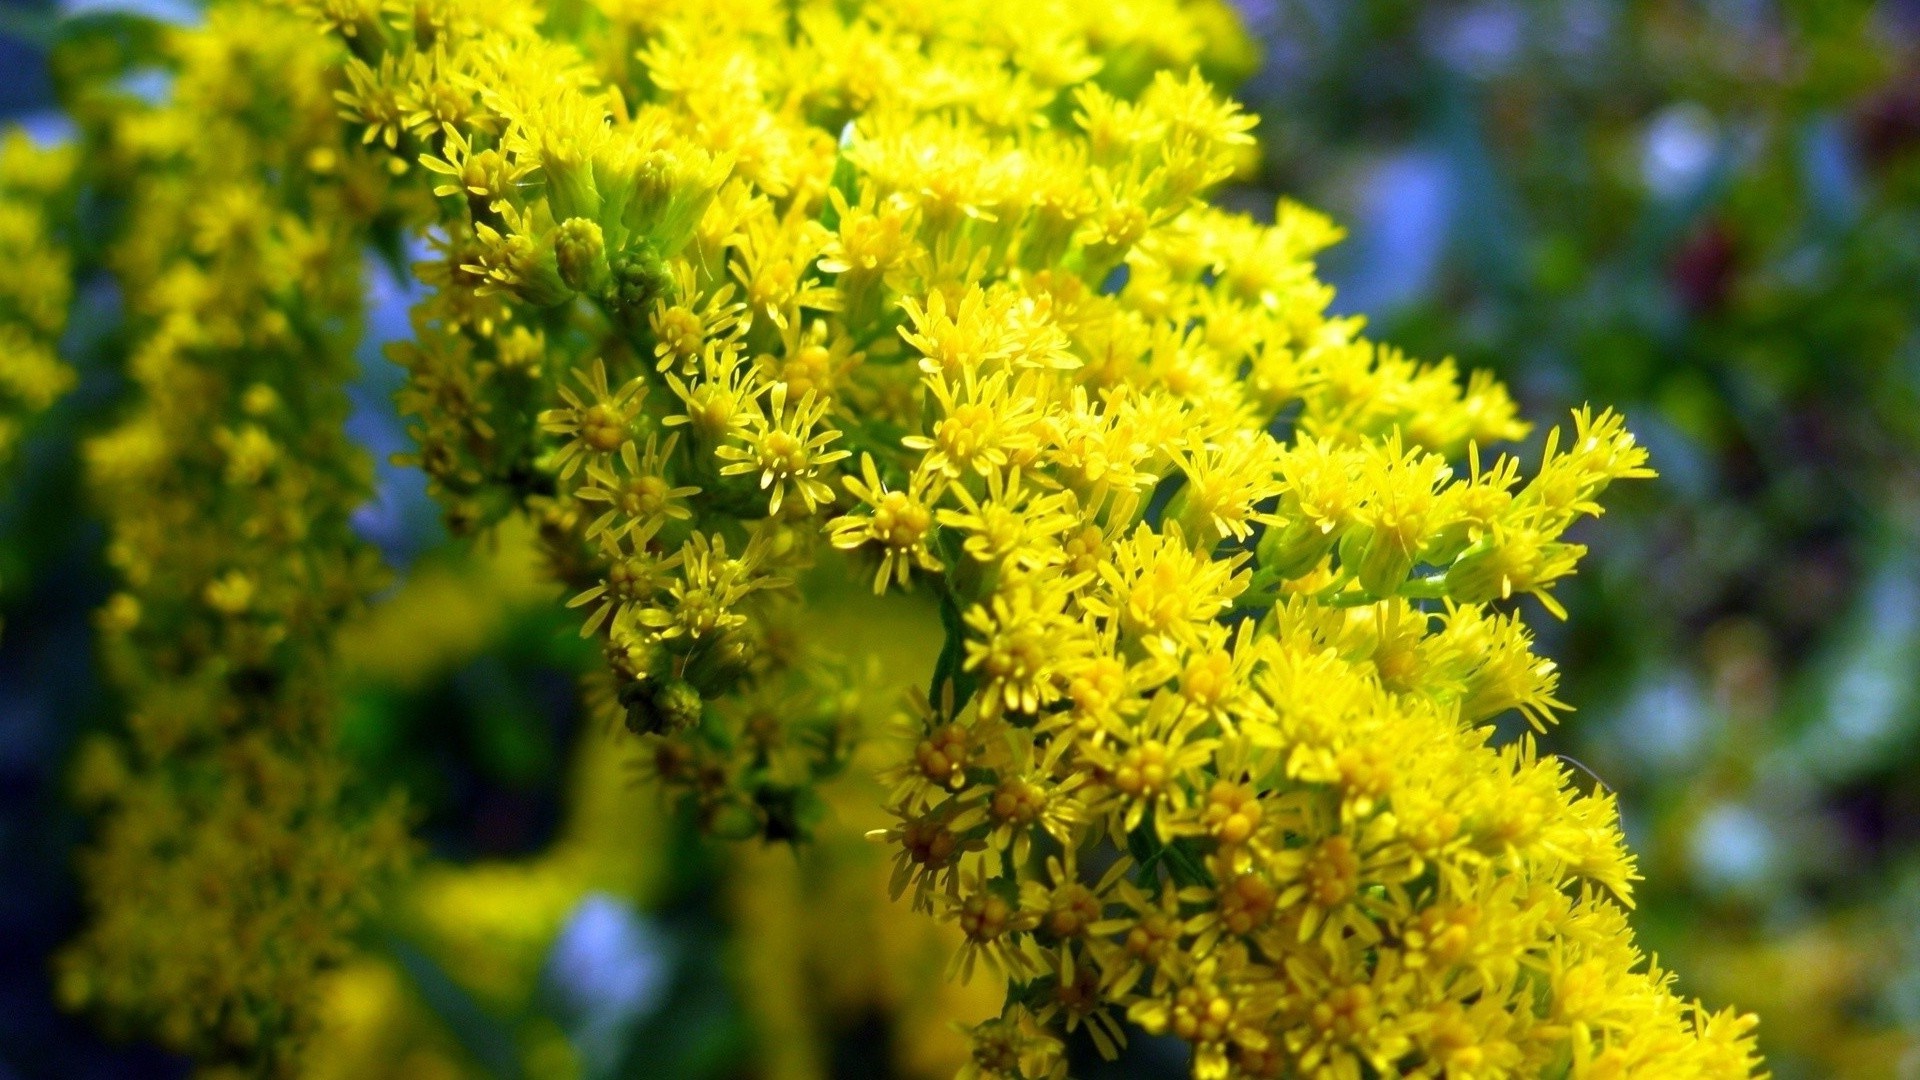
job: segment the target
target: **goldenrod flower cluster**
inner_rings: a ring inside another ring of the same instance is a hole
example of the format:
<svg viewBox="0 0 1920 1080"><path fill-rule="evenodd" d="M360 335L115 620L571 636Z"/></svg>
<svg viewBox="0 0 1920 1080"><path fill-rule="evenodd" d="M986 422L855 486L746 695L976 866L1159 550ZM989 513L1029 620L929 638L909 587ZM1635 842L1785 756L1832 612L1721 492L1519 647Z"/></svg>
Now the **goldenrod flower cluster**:
<svg viewBox="0 0 1920 1080"><path fill-rule="evenodd" d="M23 131L16 129L0 134L0 264L8 269L0 278L0 466L12 460L25 427L73 385L74 372L55 352L66 323L72 296L71 259L63 239L61 223L69 217L75 157L71 148L38 148Z"/></svg>
<svg viewBox="0 0 1920 1080"><path fill-rule="evenodd" d="M413 313L414 338L393 350L411 376L399 403L421 448L417 458L458 533L527 509L541 520L555 576L576 585L586 633L602 635L630 727L659 738L652 769L694 795L706 824L721 834L797 838L818 810L811 785L847 764L856 719L808 642L793 587L831 540L820 523L855 507L860 479L854 447L898 469L927 394L906 325L903 287L985 273L990 256L1046 268L1100 215L1127 217L1145 192L1113 190L1107 211L1089 201L1082 138L1033 129L1034 109L1071 121L1070 89L1098 72L1136 92L1168 66L1191 67L1227 29L1214 6L1153 3L1111 19L1080 8L896 8L852 18L809 5L796 38L784 5L617 5L547 13L527 4L385 6L368 2L311 5L344 46L342 112L412 185L393 202L430 245L416 273L432 290ZM880 567L896 581L939 563L925 542L936 534L923 483ZM862 187L863 162L896 159L957 202L921 205ZM1018 226L1016 204L1045 176L1063 204L1047 235ZM1160 199L1190 199L1222 165L1195 159L1176 177L1146 178ZM938 116L1004 110L991 145ZM969 300L969 318L994 321L1015 301L1009 292L988 308ZM1044 312L1025 304L1032 334L1056 334ZM907 64L915 40L939 52L938 63ZM1017 389L1005 378L980 384L989 395ZM1190 83L1167 83L1171 95L1200 92ZM840 521L840 544L862 544ZM1064 337L1049 365L1065 366Z"/></svg>
<svg viewBox="0 0 1920 1080"><path fill-rule="evenodd" d="M71 219L74 155L69 148L43 148L35 145L23 130L12 129L0 134L0 263L9 269L0 279L0 477L14 461L24 434L75 382L75 372L57 353L58 341L66 325L73 292L73 267L65 236Z"/></svg>
<svg viewBox="0 0 1920 1080"><path fill-rule="evenodd" d="M89 747L78 780L104 824L84 867L98 919L62 961L66 995L221 1065L287 1073L314 1021L314 982L407 846L394 807L357 804L330 746L335 630L381 579L347 519L368 478L342 430L364 250L415 243L425 292L398 359L420 464L458 533L531 516L548 566L607 657L602 701L646 747L646 764L718 834L802 841L822 811L817 784L852 763L874 710L865 673L835 666L810 609L837 559L944 632L929 687L914 690L888 798L894 891L963 934L953 973L1005 988L1003 1012L971 1029L970 1077L1058 1078L1073 1031L1115 1054L1130 1023L1189 1043L1195 1076L1748 1077L1758 1069L1748 1018L1682 1001L1635 949L1624 915L1634 874L1612 804L1523 737L1497 744L1491 722L1515 710L1542 730L1563 707L1516 604L1543 603L1582 554L1564 535L1613 481L1649 474L1619 416L1581 410L1530 470L1492 448L1528 434L1502 386L1364 340L1359 319L1332 317L1313 259L1339 232L1321 215L1283 201L1268 224L1205 203L1252 155L1254 121L1212 88L1244 51L1216 0L919 0L871 5L823 0L290 0L287 6L231 1L162 40L173 82L158 105L104 82L72 102L95 183L126 207L111 261L128 303L138 404L88 455L122 589L100 614L108 666L130 709L125 737Z"/></svg>
<svg viewBox="0 0 1920 1080"><path fill-rule="evenodd" d="M166 103L152 106L105 85L73 104L94 185L122 206L127 221L108 260L125 296L136 402L120 424L86 446L89 483L109 527L108 558L124 584L99 614L105 667L127 706L125 733L86 746L75 778L81 799L100 814L99 834L81 862L94 921L59 961L62 996L214 1064L256 1075L286 1073L299 1063L300 1036L313 1025L315 974L347 953L349 933L371 894L409 850L397 807L358 805L334 756L330 643L336 624L381 582L378 559L349 529L348 511L366 492L367 465L343 432L366 227L385 176L376 163L346 155L324 70L330 50L303 21L240 4L211 11L203 28L169 32L163 50L173 79Z"/></svg>
<svg viewBox="0 0 1920 1080"><path fill-rule="evenodd" d="M1623 913L1634 874L1608 796L1585 793L1527 738L1494 747L1490 721L1515 709L1541 728L1563 707L1513 602L1550 593L1582 553L1563 536L1613 480L1647 475L1644 454L1614 414L1581 412L1531 472L1486 448L1527 434L1502 387L1365 341L1358 320L1331 317L1312 259L1338 232L1320 215L1284 202L1269 225L1201 201L1247 158L1254 123L1202 79L1216 9L1166 2L604 3L555 6L325 0L309 6L348 52L341 110L413 185L406 213L430 240L405 396L426 468L455 526L480 527L521 506L540 515L552 564L606 648L618 698L661 778L689 793L714 829L789 840L805 832L810 784L839 767L855 734L795 607L815 563L837 550L869 567L875 591L931 593L948 636L908 721L913 747L894 775L895 890L966 932L956 972L1005 980L1006 1012L975 1029L974 1075L1061 1076L1063 1033L1082 1028L1112 1053L1124 1018L1191 1043L1196 1076L1749 1076L1756 1068L1748 1019L1683 1003L1633 947Z"/></svg>

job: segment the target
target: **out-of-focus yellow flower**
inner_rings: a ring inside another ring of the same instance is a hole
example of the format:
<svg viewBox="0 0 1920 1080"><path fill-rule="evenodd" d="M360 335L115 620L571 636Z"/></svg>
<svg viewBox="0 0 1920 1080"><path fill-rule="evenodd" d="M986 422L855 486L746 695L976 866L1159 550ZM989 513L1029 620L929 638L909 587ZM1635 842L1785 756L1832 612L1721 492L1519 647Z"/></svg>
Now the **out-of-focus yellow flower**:
<svg viewBox="0 0 1920 1080"><path fill-rule="evenodd" d="M79 783L100 824L80 863L93 921L58 959L62 997L237 1075L282 1075L294 1069L319 1019L318 973L348 957L354 930L411 851L399 805L353 792L334 745L335 632L382 581L376 555L353 535L347 516L366 493L367 464L342 431L360 296L358 270L386 171L371 153L345 152L325 73L333 50L299 19L246 4L213 9L201 28L165 31L159 44L173 81L164 103L140 105L109 89L77 95L84 180L124 202L126 225L106 256L124 294L135 402L119 426L87 445L90 487L109 528L107 557L122 583L99 617L105 671L129 707L124 728L92 751Z"/></svg>
<svg viewBox="0 0 1920 1080"><path fill-rule="evenodd" d="M73 147L40 148L20 129L0 132L0 258L9 269L0 287L0 466L10 462L25 426L72 386L75 373L57 356L56 345L66 323L73 292L71 258L63 239L63 223L71 197L76 158Z"/></svg>

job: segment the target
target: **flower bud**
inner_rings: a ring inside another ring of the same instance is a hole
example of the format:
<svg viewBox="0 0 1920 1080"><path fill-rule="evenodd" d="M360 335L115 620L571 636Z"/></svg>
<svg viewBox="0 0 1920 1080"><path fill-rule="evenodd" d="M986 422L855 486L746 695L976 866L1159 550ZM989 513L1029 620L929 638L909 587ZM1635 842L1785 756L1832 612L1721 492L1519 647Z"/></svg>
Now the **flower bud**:
<svg viewBox="0 0 1920 1080"><path fill-rule="evenodd" d="M636 238L645 238L654 249L667 255L677 254L692 236L702 214L731 169L731 162L694 149L655 149L631 163L631 197L621 213L621 221Z"/></svg>
<svg viewBox="0 0 1920 1080"><path fill-rule="evenodd" d="M1283 527L1270 527L1263 533L1255 551L1261 568L1270 570L1283 580L1308 572L1329 552L1338 536L1337 532L1323 530L1303 520L1295 520Z"/></svg>
<svg viewBox="0 0 1920 1080"><path fill-rule="evenodd" d="M534 247L532 259L524 265L516 292L530 304L539 307L554 307L571 300L576 294L561 277L552 234L548 234Z"/></svg>
<svg viewBox="0 0 1920 1080"><path fill-rule="evenodd" d="M1490 535L1483 537L1465 549L1446 571L1445 582L1449 596L1462 603L1484 603L1510 596L1514 587L1512 561L1504 547Z"/></svg>
<svg viewBox="0 0 1920 1080"><path fill-rule="evenodd" d="M612 257L610 264L612 283L609 299L616 307L639 309L659 297L671 295L674 284L661 256L650 247L645 245Z"/></svg>
<svg viewBox="0 0 1920 1080"><path fill-rule="evenodd" d="M554 217L560 220L575 218L595 219L600 213L602 201L591 162L581 158L575 147L551 148L543 155L542 164L547 183L547 198Z"/></svg>
<svg viewBox="0 0 1920 1080"><path fill-rule="evenodd" d="M586 217L570 217L561 224L555 234L554 246L560 278L570 287L591 296L601 295L611 281L604 238L600 224Z"/></svg>
<svg viewBox="0 0 1920 1080"><path fill-rule="evenodd" d="M482 225L476 232L482 246L475 265L496 287L510 292L525 302L540 307L552 307L571 299L575 294L560 277L551 231L536 240L520 233L500 233Z"/></svg>
<svg viewBox="0 0 1920 1080"><path fill-rule="evenodd" d="M1353 570L1356 578L1367 592L1378 597L1390 596L1396 593L1414 567L1414 553L1404 545L1395 531L1358 524L1349 530L1341 540L1340 549L1342 563Z"/></svg>
<svg viewBox="0 0 1920 1080"><path fill-rule="evenodd" d="M1434 566L1448 565L1457 559L1472 542L1477 523L1467 519L1451 521L1426 540L1418 552L1418 560Z"/></svg>
<svg viewBox="0 0 1920 1080"><path fill-rule="evenodd" d="M626 685L619 692L618 699L626 710L626 727L634 734L670 734L690 728L699 722L703 714L704 702L698 691L690 684L678 679L649 677Z"/></svg>
<svg viewBox="0 0 1920 1080"><path fill-rule="evenodd" d="M757 654L756 643L740 635L728 633L722 635L688 659L683 674L686 681L706 696L716 698L735 692L752 667Z"/></svg>

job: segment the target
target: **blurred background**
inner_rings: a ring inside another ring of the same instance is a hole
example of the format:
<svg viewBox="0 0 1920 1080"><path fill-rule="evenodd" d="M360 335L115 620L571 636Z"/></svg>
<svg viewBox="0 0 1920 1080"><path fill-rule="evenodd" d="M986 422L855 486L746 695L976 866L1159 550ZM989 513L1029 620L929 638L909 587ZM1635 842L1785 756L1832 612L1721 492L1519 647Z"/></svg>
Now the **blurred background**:
<svg viewBox="0 0 1920 1080"><path fill-rule="evenodd" d="M1759 1012L1769 1064L1779 1076L1920 1079L1920 0L1239 0L1260 63L1239 93L1261 117L1265 164L1223 198L1263 217L1281 192L1328 210L1350 230L1325 267L1346 309L1413 354L1496 370L1540 422L1586 400L1622 407L1663 476L1610 494L1610 512L1578 538L1594 549L1560 623L1536 622L1577 712L1541 742L1618 795L1644 875L1635 924L1686 993ZM357 520L397 570L395 587L343 645L349 700L342 736L368 782L406 787L433 861L369 934L364 959L334 975L314 1076L693 1077L945 1076L958 1064L950 1020L986 1015L1000 1003L941 980L947 943L909 912L884 903L882 854L850 838L797 861L788 851L703 846L630 779L616 744L581 715L575 681L594 659L533 573L523 536L465 554L447 547L417 475L382 464L378 494ZM52 1006L47 958L80 924L70 853L85 834L62 789L75 739L117 710L92 676L90 612L107 594L99 528L81 512L74 445L116 407L116 306L110 282L84 284L65 347L83 380L28 443L0 493L0 1077L168 1077L188 1070L159 1052L111 1041ZM62 137L43 56L56 17L118 18L95 0L51 7L0 1L0 115L47 141ZM379 458L405 448L380 343L404 332L409 287L373 263L354 434ZM865 621L845 627L896 665L927 654L906 628ZM1098 1075L1180 1076L1178 1052L1147 1042ZM857 838L872 799L842 790L833 835Z"/></svg>

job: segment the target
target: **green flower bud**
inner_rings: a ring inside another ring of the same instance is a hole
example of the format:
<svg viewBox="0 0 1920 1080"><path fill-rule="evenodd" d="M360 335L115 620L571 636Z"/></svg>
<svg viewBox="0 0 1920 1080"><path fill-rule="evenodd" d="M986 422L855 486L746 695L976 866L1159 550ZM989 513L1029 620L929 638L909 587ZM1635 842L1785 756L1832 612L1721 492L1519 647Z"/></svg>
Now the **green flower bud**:
<svg viewBox="0 0 1920 1080"><path fill-rule="evenodd" d="M555 234L554 245L560 278L571 288L593 296L602 294L611 281L604 238L600 225L587 217L570 217L561 224Z"/></svg>
<svg viewBox="0 0 1920 1080"><path fill-rule="evenodd" d="M670 734L688 729L698 724L703 715L704 702L699 692L691 685L679 679L650 677L625 685L619 692L618 699L626 711L626 727L634 734Z"/></svg>
<svg viewBox="0 0 1920 1080"><path fill-rule="evenodd" d="M651 151L629 165L632 196L620 212L620 220L635 238L644 238L651 247L666 255L677 254L691 238L705 209L731 170L731 162L689 147Z"/></svg>
<svg viewBox="0 0 1920 1080"><path fill-rule="evenodd" d="M1262 535L1255 551L1260 567L1271 571L1282 580L1298 576L1312 569L1332 548L1339 534L1322 530L1304 521L1297 520L1284 527L1269 527Z"/></svg>
<svg viewBox="0 0 1920 1080"><path fill-rule="evenodd" d="M1418 560L1435 566L1448 565L1460 556L1472 541L1472 532L1476 523L1462 520L1451 523L1427 540L1418 553Z"/></svg>
<svg viewBox="0 0 1920 1080"><path fill-rule="evenodd" d="M735 634L724 634L689 658L683 673L685 679L709 698L718 698L735 692L752 667L758 653L758 642Z"/></svg>
<svg viewBox="0 0 1920 1080"><path fill-rule="evenodd" d="M661 682L653 697L653 705L669 730L684 730L698 723L702 715L704 703L699 691L690 684L678 679L669 679Z"/></svg>
<svg viewBox="0 0 1920 1080"><path fill-rule="evenodd" d="M1448 569L1445 578L1448 594L1457 601L1464 603L1484 603L1509 596L1512 590L1512 568L1506 552L1491 536L1484 536L1460 554Z"/></svg>
<svg viewBox="0 0 1920 1080"><path fill-rule="evenodd" d="M575 218L595 219L603 206L592 163L581 159L570 147L565 150L550 149L543 157L543 169L547 182L547 198L554 217L560 220Z"/></svg>
<svg viewBox="0 0 1920 1080"><path fill-rule="evenodd" d="M610 263L612 285L609 299L617 308L642 309L656 298L671 295L673 286L672 279L661 256L650 247L642 246L613 257Z"/></svg>
<svg viewBox="0 0 1920 1080"><path fill-rule="evenodd" d="M1414 555L1392 531L1359 525L1349 530L1341 540L1340 551L1343 564L1351 568L1363 588L1372 595L1382 597L1394 595L1406 580L1414 565Z"/></svg>
<svg viewBox="0 0 1920 1080"><path fill-rule="evenodd" d="M525 302L538 307L555 307L573 298L575 293L560 276L552 235L548 233L537 242L520 235L508 236L501 247L507 269L505 277L513 293Z"/></svg>

